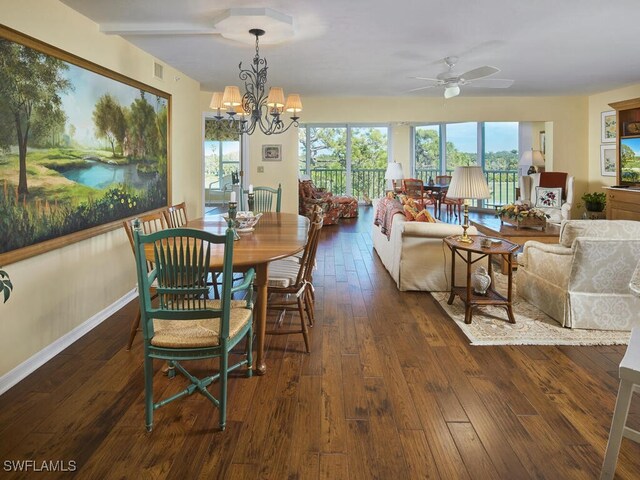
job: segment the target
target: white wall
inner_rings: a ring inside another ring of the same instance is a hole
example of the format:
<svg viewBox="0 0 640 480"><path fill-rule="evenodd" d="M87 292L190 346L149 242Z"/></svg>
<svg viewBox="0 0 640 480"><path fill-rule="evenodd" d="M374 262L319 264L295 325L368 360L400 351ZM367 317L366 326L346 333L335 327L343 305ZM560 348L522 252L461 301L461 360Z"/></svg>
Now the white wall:
<svg viewBox="0 0 640 480"><path fill-rule="evenodd" d="M0 376L5 374L118 300L135 287L134 261L128 241L122 228L16 263L4 265L15 286L9 302L0 305ZM100 33L96 24L55 0L0 0L0 9L3 24L38 39L166 92L172 94L171 141L172 174L171 181L173 202L186 201L190 208L190 214L195 215L201 211L200 193L192 186L202 184L200 165L202 144L200 130L199 83L166 65L164 82L152 77L154 58L116 36L107 36Z"/></svg>

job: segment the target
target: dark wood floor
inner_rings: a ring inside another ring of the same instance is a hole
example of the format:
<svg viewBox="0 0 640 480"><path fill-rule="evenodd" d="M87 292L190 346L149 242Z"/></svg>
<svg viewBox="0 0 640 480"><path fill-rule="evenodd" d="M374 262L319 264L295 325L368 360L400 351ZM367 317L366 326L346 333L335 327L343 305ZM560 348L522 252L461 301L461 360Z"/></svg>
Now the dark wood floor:
<svg viewBox="0 0 640 480"><path fill-rule="evenodd" d="M143 380L140 337L129 353L125 349L129 323L138 306L130 304L0 398L0 458L5 468L7 460L75 461L77 472L40 474L2 472L2 478L110 478L393 479L528 479L589 479L599 475L618 385L617 368L625 347L473 347L427 293L399 293L372 249L369 233L370 208L359 220L323 228L316 275L316 324L312 329L312 353L307 355L300 335L268 337L267 376L248 378L236 376L230 381L228 426L224 433L217 430L218 411L199 394L173 403L156 411L154 432L147 434L144 427ZM640 446L624 439L618 467L619 478L640 478ZM157 393L177 391L183 378L168 379L158 370L154 381ZM640 409L634 404L632 422L640 425Z"/></svg>

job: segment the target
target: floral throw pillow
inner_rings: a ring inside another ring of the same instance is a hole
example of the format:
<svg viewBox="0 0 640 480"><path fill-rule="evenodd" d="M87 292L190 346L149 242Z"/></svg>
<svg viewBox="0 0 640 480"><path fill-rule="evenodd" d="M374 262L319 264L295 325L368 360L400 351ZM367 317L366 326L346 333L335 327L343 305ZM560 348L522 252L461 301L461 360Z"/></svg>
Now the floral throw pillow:
<svg viewBox="0 0 640 480"><path fill-rule="evenodd" d="M541 208L561 208L562 188L558 188L542 187L538 186L536 189L536 195L535 206Z"/></svg>

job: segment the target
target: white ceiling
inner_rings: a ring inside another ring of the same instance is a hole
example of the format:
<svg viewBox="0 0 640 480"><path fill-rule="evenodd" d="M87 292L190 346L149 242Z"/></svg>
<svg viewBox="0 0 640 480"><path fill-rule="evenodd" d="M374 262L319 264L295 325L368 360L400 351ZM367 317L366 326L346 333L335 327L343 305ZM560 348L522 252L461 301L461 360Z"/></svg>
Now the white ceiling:
<svg viewBox="0 0 640 480"><path fill-rule="evenodd" d="M455 71L459 73L484 65L494 66L502 70L493 77L515 80L509 89L463 88L462 96L527 96L592 94L640 82L640 50L639 46L640 0L394 0L273 0L260 3L243 0L62 0L67 5L96 22L102 28L213 29L213 20L227 8L250 7L269 7L292 17L295 31L293 39L277 45L261 44L260 53L269 61L268 85L280 85L287 91L316 96L442 96L442 89L427 89L411 93L406 91L427 84L410 76L433 77L446 69L442 58L454 55L460 57ZM221 90L226 85L238 84L238 62L249 64L254 54L254 46L227 40L216 33L192 35L122 35L125 39L200 82L203 90Z"/></svg>

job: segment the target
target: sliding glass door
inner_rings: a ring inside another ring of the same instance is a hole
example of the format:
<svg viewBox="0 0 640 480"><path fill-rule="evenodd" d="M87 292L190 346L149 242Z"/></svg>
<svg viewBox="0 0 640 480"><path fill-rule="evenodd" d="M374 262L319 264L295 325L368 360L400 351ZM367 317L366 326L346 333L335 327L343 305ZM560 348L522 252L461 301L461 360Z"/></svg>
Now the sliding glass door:
<svg viewBox="0 0 640 480"><path fill-rule="evenodd" d="M336 194L346 194L356 196L360 201L383 196L385 188L384 173L386 169L388 154L388 128L384 126L316 126L308 125L299 128L299 160L300 172L310 176L316 186L329 190Z"/></svg>

